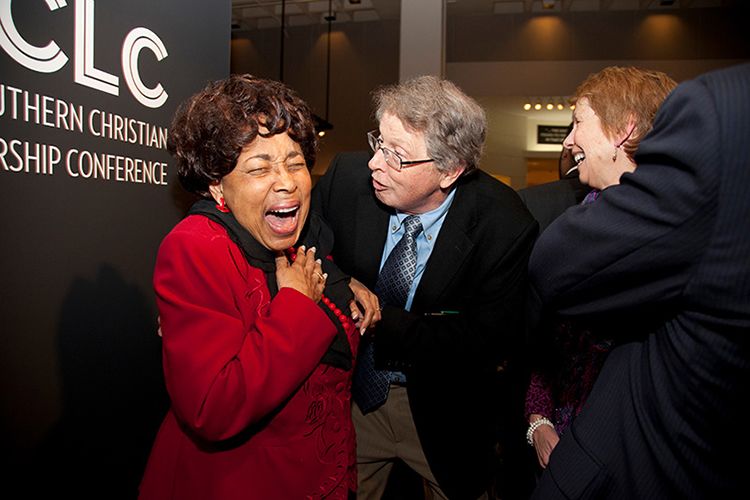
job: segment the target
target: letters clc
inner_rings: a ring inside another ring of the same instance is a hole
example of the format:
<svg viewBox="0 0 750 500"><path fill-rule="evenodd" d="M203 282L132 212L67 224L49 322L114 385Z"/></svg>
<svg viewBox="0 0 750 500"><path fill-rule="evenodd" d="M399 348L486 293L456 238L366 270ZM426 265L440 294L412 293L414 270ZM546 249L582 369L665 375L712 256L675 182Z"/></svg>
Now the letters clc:
<svg viewBox="0 0 750 500"><path fill-rule="evenodd" d="M117 76L105 72L94 67L94 0L75 0L75 44L74 81L79 84L114 95L119 95L119 80ZM152 51L159 62L168 55L165 45L154 32L144 27L138 27L131 30L126 36L122 44L121 59L124 79L134 98L143 105L152 108L159 108L166 102L168 95L160 82L153 88L146 87L141 78L138 69L138 58L142 49L147 48ZM53 73L61 69L68 61L68 57L53 40L43 47L34 46L25 41L16 29L11 13L11 0L0 0L0 46L18 63L31 70L43 73ZM51 12L67 6L66 0L44 0Z"/></svg>

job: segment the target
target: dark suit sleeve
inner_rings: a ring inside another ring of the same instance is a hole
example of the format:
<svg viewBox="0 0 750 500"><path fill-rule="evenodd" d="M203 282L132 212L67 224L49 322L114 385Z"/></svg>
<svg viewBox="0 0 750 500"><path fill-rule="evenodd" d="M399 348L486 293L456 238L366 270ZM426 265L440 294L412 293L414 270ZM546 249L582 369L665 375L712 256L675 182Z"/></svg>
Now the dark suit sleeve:
<svg viewBox="0 0 750 500"><path fill-rule="evenodd" d="M720 153L712 145L719 144L716 112L708 92L699 82L689 82L677 88L658 111L653 130L643 141L636 156L637 168L633 174L624 174L619 185L605 189L594 204L572 207L559 218L540 236L530 259L530 280L541 300L553 309L572 315L627 312L638 306L665 309L682 294L690 279L691 266L705 249L716 208L715 203L718 186L714 157ZM697 99L704 105L686 104Z"/></svg>

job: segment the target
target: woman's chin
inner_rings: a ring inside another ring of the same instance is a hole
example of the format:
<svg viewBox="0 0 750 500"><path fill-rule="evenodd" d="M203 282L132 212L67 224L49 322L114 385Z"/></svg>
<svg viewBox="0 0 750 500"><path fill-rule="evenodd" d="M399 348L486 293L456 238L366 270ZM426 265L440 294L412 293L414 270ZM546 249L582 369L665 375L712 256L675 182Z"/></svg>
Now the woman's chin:
<svg viewBox="0 0 750 500"><path fill-rule="evenodd" d="M266 248L272 251L282 251L287 249L294 245L299 237L300 231L282 232L274 231L269 227L267 226L259 230L249 230L252 237L259 243Z"/></svg>
<svg viewBox="0 0 750 500"><path fill-rule="evenodd" d="M276 233L269 234L264 243L270 250L277 251L282 251L292 247L296 243L299 235L296 231L292 233L280 234L274 234Z"/></svg>

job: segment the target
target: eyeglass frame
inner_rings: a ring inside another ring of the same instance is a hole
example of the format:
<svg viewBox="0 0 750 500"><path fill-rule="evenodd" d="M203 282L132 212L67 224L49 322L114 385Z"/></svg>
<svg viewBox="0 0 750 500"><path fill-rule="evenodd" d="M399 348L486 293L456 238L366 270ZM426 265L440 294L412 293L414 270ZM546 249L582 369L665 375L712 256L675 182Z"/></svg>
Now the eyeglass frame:
<svg viewBox="0 0 750 500"><path fill-rule="evenodd" d="M406 168L414 167L420 164L434 162L437 160L433 159L411 160L404 160L400 154L386 147L382 146L382 138L378 130L372 130L367 132L368 143L373 153L377 154L378 151L382 150L385 163L391 168L399 172ZM388 160L389 155L391 155L399 160L399 164L398 168L390 164Z"/></svg>

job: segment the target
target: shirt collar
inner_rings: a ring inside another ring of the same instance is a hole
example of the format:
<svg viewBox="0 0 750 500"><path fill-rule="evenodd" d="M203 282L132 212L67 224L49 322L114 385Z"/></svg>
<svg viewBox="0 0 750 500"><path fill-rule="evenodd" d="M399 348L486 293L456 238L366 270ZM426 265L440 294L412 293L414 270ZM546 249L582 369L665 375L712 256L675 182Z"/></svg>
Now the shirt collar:
<svg viewBox="0 0 750 500"><path fill-rule="evenodd" d="M426 235L430 234L432 227L444 217L450 207L455 196L456 189L454 187L440 206L428 212L418 215L423 228L422 234ZM397 212L395 215L397 222L391 228L391 232L394 233L401 230L404 220L410 215L402 212Z"/></svg>

